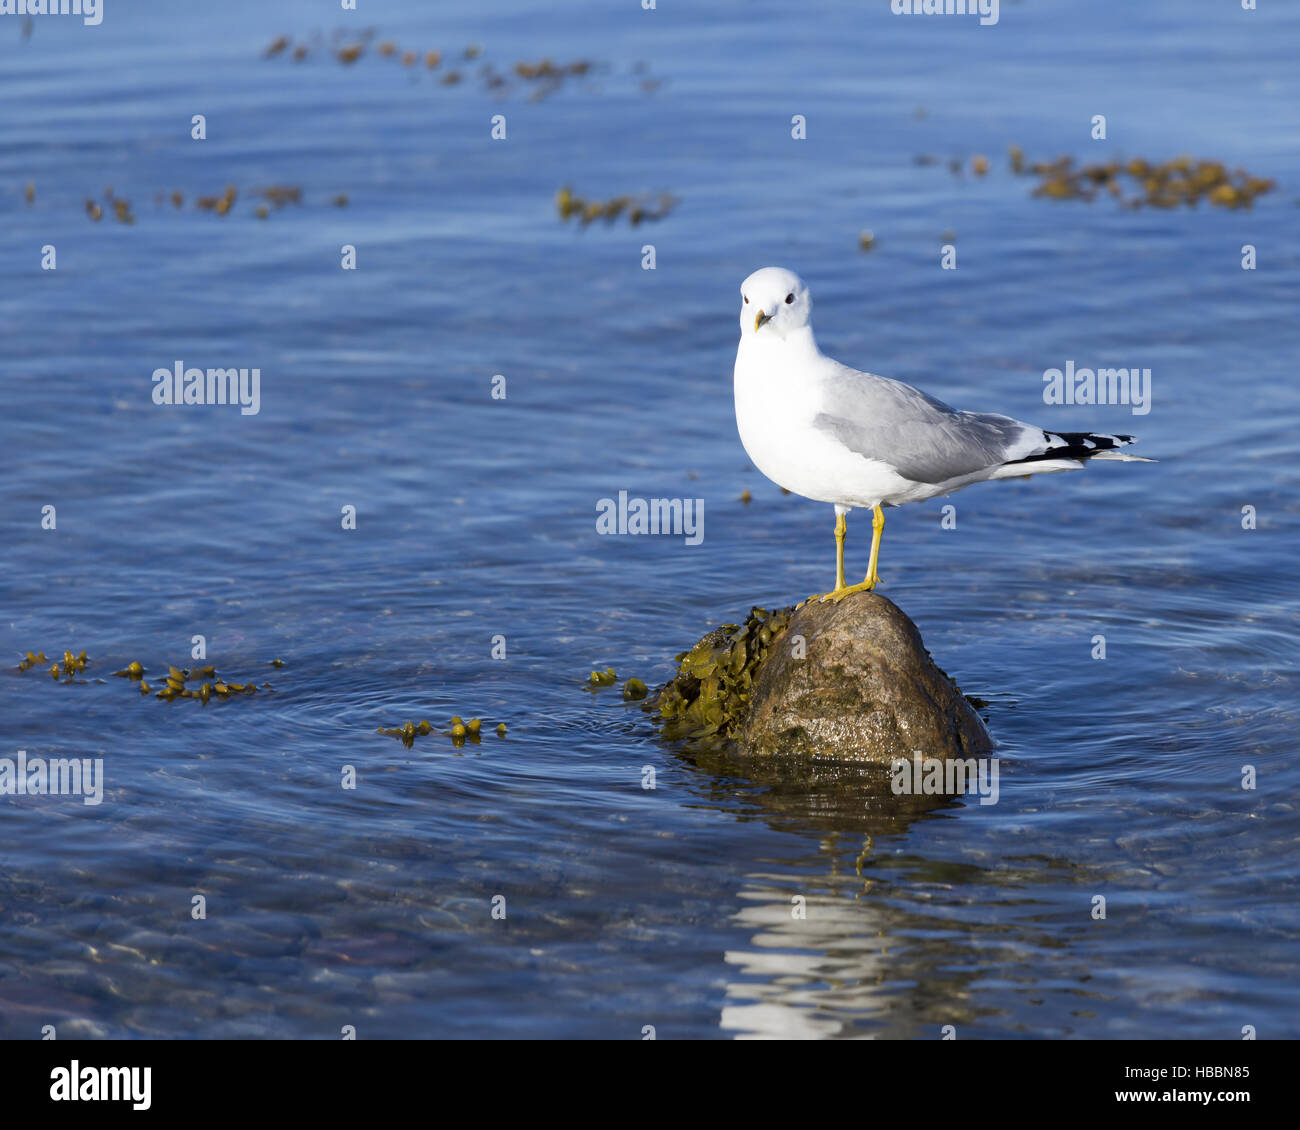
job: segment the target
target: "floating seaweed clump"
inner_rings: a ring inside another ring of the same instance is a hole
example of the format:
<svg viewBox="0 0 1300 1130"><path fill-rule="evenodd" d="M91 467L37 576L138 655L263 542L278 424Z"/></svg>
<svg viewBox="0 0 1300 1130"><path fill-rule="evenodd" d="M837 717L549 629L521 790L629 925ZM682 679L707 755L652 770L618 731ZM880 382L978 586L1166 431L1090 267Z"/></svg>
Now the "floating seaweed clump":
<svg viewBox="0 0 1300 1130"><path fill-rule="evenodd" d="M506 72L499 72L488 62L482 63L477 72L485 90L499 91L521 83L532 87L531 101L540 101L561 88L567 80L589 75L595 69L596 63L584 58L563 64L544 58L537 62L524 60L517 62ZM351 67L369 53L383 59L393 60L408 68L415 67L422 62L426 70L435 71L455 55L439 49L405 49L392 39L382 40L370 48L376 34L374 28L358 32L336 32L328 51L338 63ZM319 36L295 46L290 37L281 35L271 42L261 55L268 60L288 53L294 61L301 62L315 52L326 50L326 45ZM483 56L481 45L470 44L458 54L462 63L471 63ZM447 68L439 79L444 86L456 85L462 81L462 71ZM644 80L641 88L649 93L663 80Z"/></svg>
<svg viewBox="0 0 1300 1130"><path fill-rule="evenodd" d="M213 666L181 670L171 665L164 684L155 696L159 699L167 702L176 699L196 699L206 706L213 698L224 701L240 695L254 695L259 688L255 684L231 682L219 676ZM133 664L125 670L130 678L138 677L130 672L140 664ZM201 681L197 689L186 685L193 680ZM269 683L262 683L262 689L273 690ZM147 693L147 684L142 687L142 693Z"/></svg>
<svg viewBox="0 0 1300 1130"><path fill-rule="evenodd" d="M197 198L196 203L198 208L203 210L212 211L219 215L224 216L228 214L238 196L237 188L229 183L221 196L201 196Z"/></svg>
<svg viewBox="0 0 1300 1130"><path fill-rule="evenodd" d="M1051 199L1091 201L1104 192L1129 208L1153 207L1176 208L1184 204L1194 208L1203 197L1215 206L1232 209L1251 207L1255 198L1276 188L1274 179L1253 176L1240 167L1229 171L1222 162L1196 159L1185 155L1162 163L1137 158L1078 165L1069 154L1052 161L1028 162L1021 146L1012 144L1008 149L1009 168L1014 175L1034 175L1040 179L1032 195ZM991 164L985 156L978 154L970 158L970 171L977 177L987 176ZM914 164L925 166L938 165L941 159L929 153L914 156ZM963 172L966 162L954 156L947 163L954 175Z"/></svg>
<svg viewBox="0 0 1300 1130"><path fill-rule="evenodd" d="M669 740L687 740L699 748L721 748L728 744L745 720L750 704L756 672L779 637L785 632L795 608L788 607L773 611L754 606L743 625L725 624L708 634L689 651L677 654L678 673L644 708L658 713L662 735Z"/></svg>
<svg viewBox="0 0 1300 1130"><path fill-rule="evenodd" d="M439 732L450 736L453 744L458 748L463 747L467 740L473 744L480 744L482 720L476 717L465 721L459 716L453 716L450 720L449 729ZM398 738L406 748L412 748L416 736L425 736L435 731L427 719L423 719L418 723L408 722L401 726L392 728L380 727L377 732ZM504 736L506 732L506 723L499 723L496 728L497 736Z"/></svg>
<svg viewBox="0 0 1300 1130"><path fill-rule="evenodd" d="M232 682L220 677L212 665L192 669L170 667L164 683L155 695L159 700L168 701L179 698L197 699L205 705L214 698L221 701L240 695L252 695L258 690L257 685ZM65 650L62 662L56 662L48 669L51 676L57 679L62 676L68 681L74 681L75 676L85 671L89 661L84 650L75 656L70 650ZM142 696L150 693L154 690L144 679L145 667L138 661L133 661L124 668L112 674L138 684ZM48 662L43 652L28 652L18 666L21 671ZM186 685L193 681L200 681L197 688ZM272 690L270 683L263 683L263 689Z"/></svg>
<svg viewBox="0 0 1300 1130"><path fill-rule="evenodd" d="M401 726L392 728L380 727L377 732L399 738L407 748L412 748L416 734L423 735L432 732L432 726L426 719L417 724L409 722Z"/></svg>
<svg viewBox="0 0 1300 1130"><path fill-rule="evenodd" d="M590 673L588 680L588 686L591 688L600 688L614 685L617 681L617 677L613 668L607 668L602 671L594 670Z"/></svg>
<svg viewBox="0 0 1300 1130"><path fill-rule="evenodd" d="M131 210L131 203L128 199L116 197L111 186L105 190L104 198L111 208L116 219L120 222L128 225L135 223L135 216ZM84 203L85 211L92 221L97 222L103 217L104 210L93 198L86 198Z"/></svg>
<svg viewBox="0 0 1300 1130"><path fill-rule="evenodd" d="M535 64L521 62L514 64L514 72L522 78L530 80L553 79L567 75L586 75L591 69L592 64L587 61L578 61L563 65L557 65L547 58Z"/></svg>
<svg viewBox="0 0 1300 1130"><path fill-rule="evenodd" d="M457 714L452 717L447 729L439 729L438 733L443 733L451 737L451 744L459 748L469 741L476 746L480 740L483 722L481 718L471 718L467 722ZM387 727L382 725L378 732L395 737L408 749L415 744L416 736L423 736L427 733L433 733L433 727L428 718L421 718L419 722L409 722L401 726ZM497 737L506 737L506 722L497 722Z"/></svg>
<svg viewBox="0 0 1300 1130"><path fill-rule="evenodd" d="M577 195L567 185L556 193L556 206L561 219L566 220L576 216L584 227L602 217L607 223L611 223L622 215L626 215L633 228L644 221L655 221L665 218L678 203L678 199L666 193L635 196L623 195L604 201L592 201Z"/></svg>
<svg viewBox="0 0 1300 1130"><path fill-rule="evenodd" d="M1013 172L1020 174L1027 172L1041 178L1032 195L1053 199L1090 201L1103 191L1130 208L1148 206L1164 208L1195 207L1202 198L1216 206L1230 209L1249 208L1256 197L1276 188L1275 180L1254 176L1239 168L1229 171L1222 162L1194 159L1186 155L1160 163L1137 158L1076 166L1072 157L1063 156L1054 161L1026 164L1023 152L1017 145L1010 148L1010 165Z"/></svg>
<svg viewBox="0 0 1300 1130"><path fill-rule="evenodd" d="M300 186L288 185L272 185L253 189L253 195L260 197L273 207L280 208L289 203L298 204L302 203L302 190Z"/></svg>
<svg viewBox="0 0 1300 1130"><path fill-rule="evenodd" d="M139 661L133 661L125 668L113 673L115 677L124 677L138 683L141 695L147 695L152 691L152 687L143 679L144 667Z"/></svg>
<svg viewBox="0 0 1300 1130"><path fill-rule="evenodd" d="M991 167L988 158L981 154L976 154L970 158L970 172L977 177L984 177ZM937 166L943 162L937 155L924 153L913 156L913 164L920 166ZM955 176L959 176L965 171L966 163L962 157L954 156L948 159L946 163L949 170Z"/></svg>
<svg viewBox="0 0 1300 1130"><path fill-rule="evenodd" d="M247 194L262 201L253 211L259 219L266 219L272 211L282 209L286 204L303 204L303 189L299 186L278 184L253 189ZM240 195L238 188L232 184L227 184L221 194L199 195L194 198L196 210L210 212L223 217L231 214ZM118 221L127 224L133 224L136 219L128 199L116 197L111 187L105 191L105 199ZM169 193L159 191L154 194L155 205L162 206L168 199L177 210L183 207L185 196L180 190L173 190ZM84 203L85 211L92 221L97 222L103 218L104 210L93 198L86 198ZM345 207L350 199L346 193L337 193L329 198L329 203L338 207Z"/></svg>
<svg viewBox="0 0 1300 1130"><path fill-rule="evenodd" d="M64 650L62 661L55 661L48 669L48 673L56 680L62 677L72 682L77 674L83 673L89 661L84 649L76 656L69 650ZM36 666L42 666L49 661L43 651L28 651L18 665L18 670L24 671Z"/></svg>
<svg viewBox="0 0 1300 1130"><path fill-rule="evenodd" d="M329 49L334 59L345 66L354 65L366 54L376 34L372 27L356 33L336 32L333 45ZM442 60L443 52L439 50L416 51L408 49L403 51L393 40L383 40L375 46L374 53L383 58L396 59L406 66L411 66L421 59L429 70L437 68ZM263 52L263 58L275 58L293 46L290 56L300 63L314 51L324 49L325 45L317 35L311 42L301 42L294 46L290 37L282 35L276 38ZM471 45L462 52L465 59L476 59L482 50L476 45ZM346 34L352 35L348 42L340 44L339 39Z"/></svg>
<svg viewBox="0 0 1300 1130"><path fill-rule="evenodd" d="M567 78L587 75L593 69L593 64L586 60L579 60L566 64L555 64L547 57L537 63L517 62L513 68L514 74L524 80L535 84L535 88L531 97L531 101L540 101L561 88Z"/></svg>
<svg viewBox="0 0 1300 1130"><path fill-rule="evenodd" d="M255 694L259 688L255 684L233 682L219 676L214 666L209 665L190 669L179 669L173 666L168 666L166 678L154 697L167 702L177 699L195 699L205 705L212 700L225 701L237 696ZM142 695L151 693L153 689L144 679L145 667L138 661L133 661L124 668L112 674L138 683ZM263 683L261 689L274 690L269 683ZM199 682L197 688L187 685L192 682Z"/></svg>
<svg viewBox="0 0 1300 1130"><path fill-rule="evenodd" d="M617 682L617 676L613 668L606 668L602 671L596 669L591 672L586 684L588 690L594 692L604 688L614 686ZM632 676L624 684L622 691L622 696L625 701L638 701L644 699L648 693L648 689L643 680Z"/></svg>

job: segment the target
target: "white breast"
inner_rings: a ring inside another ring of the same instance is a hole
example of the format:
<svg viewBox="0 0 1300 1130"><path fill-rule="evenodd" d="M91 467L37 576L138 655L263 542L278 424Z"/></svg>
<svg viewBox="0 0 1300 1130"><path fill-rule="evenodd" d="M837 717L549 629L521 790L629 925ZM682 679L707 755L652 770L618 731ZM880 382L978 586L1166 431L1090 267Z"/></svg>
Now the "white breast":
<svg viewBox="0 0 1300 1130"><path fill-rule="evenodd" d="M790 491L815 500L852 507L871 507L907 490L909 484L885 464L857 455L826 433L813 428L812 421L822 409L822 391L818 371L833 364L820 355L785 357L786 351L767 341L761 349L751 346L752 335L742 337L733 375L737 424L743 446L756 467L768 478Z"/></svg>

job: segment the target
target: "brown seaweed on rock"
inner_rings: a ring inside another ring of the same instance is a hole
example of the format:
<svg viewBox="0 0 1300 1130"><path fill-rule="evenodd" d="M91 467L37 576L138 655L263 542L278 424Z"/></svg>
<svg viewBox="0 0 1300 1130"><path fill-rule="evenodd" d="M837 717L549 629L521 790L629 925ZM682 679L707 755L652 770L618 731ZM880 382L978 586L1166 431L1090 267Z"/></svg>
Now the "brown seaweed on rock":
<svg viewBox="0 0 1300 1130"><path fill-rule="evenodd" d="M813 599L791 609L753 608L743 625L726 624L706 634L692 649L677 656L678 672L643 708L656 713L663 737L697 751L734 748L751 757L789 759L796 762L835 761L892 764L898 759L968 757L989 751L992 743L976 711L977 701L966 698L951 678L935 665L912 621L888 599L874 592L858 592L836 602Z"/></svg>
<svg viewBox="0 0 1300 1130"><path fill-rule="evenodd" d="M753 606L743 625L725 624L705 635L693 648L676 656L679 672L654 697L646 700L645 708L660 715L662 735L669 740L686 740L701 748L723 748L738 731L748 713L756 672L776 640L784 633L795 610L792 606L773 611Z"/></svg>

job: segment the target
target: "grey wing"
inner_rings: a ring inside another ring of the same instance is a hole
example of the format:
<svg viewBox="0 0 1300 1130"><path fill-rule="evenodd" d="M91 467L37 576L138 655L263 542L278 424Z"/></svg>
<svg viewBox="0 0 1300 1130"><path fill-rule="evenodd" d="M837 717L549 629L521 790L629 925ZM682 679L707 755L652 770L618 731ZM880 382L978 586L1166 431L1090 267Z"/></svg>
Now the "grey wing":
<svg viewBox="0 0 1300 1130"><path fill-rule="evenodd" d="M904 383L838 366L838 372L826 382L822 411L813 418L813 427L831 435L855 453L889 464L910 481L933 484L985 470L1048 448L1052 440L1042 430L1002 415L961 412Z"/></svg>

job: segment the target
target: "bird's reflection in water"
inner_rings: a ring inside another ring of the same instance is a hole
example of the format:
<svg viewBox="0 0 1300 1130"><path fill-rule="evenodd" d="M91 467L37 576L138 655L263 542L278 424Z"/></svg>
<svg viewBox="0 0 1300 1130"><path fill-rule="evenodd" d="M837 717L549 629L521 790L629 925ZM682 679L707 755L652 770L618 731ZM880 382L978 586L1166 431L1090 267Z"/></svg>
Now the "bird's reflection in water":
<svg viewBox="0 0 1300 1130"><path fill-rule="evenodd" d="M745 904L733 917L751 937L748 947L725 952L724 961L733 968L719 1022L724 1031L742 1038L834 1038L892 1035L940 1035L930 1006L925 1024L899 1019L900 1005L912 1000L929 967L940 958L934 945L916 945L917 931L949 925L919 917L913 898L900 907L899 870L919 870L928 880L959 884L967 876L987 879L981 868L896 857L900 836L921 817L973 801L945 795L895 795L887 767L831 764L784 766L717 753L681 755L701 774L696 784L713 801L734 809L739 819L759 819L818 847L816 857L799 850L738 873L738 899ZM948 970L934 996L950 1003L952 1020L967 1018L961 985L977 975ZM881 885L875 877L883 862L888 876Z"/></svg>

